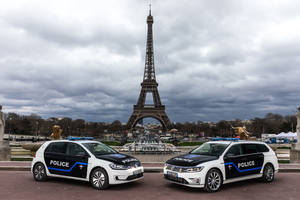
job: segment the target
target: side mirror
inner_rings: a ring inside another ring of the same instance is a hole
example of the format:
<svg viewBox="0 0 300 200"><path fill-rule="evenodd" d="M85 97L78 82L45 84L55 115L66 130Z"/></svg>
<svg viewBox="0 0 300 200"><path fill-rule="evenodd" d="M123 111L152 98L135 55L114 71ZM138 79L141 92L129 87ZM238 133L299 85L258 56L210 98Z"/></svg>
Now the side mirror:
<svg viewBox="0 0 300 200"><path fill-rule="evenodd" d="M234 157L236 155L229 153L223 156L225 157L222 158L226 159L229 159Z"/></svg>

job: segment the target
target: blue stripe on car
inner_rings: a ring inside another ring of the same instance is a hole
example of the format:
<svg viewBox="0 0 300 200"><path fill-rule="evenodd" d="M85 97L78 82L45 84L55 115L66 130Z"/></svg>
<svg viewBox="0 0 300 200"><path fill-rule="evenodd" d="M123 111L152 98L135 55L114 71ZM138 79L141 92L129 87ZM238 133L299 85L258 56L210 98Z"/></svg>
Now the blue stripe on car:
<svg viewBox="0 0 300 200"><path fill-rule="evenodd" d="M65 172L71 172L74 167L78 164L85 165L87 165L87 163L80 162L76 162L70 169L62 169L56 168L48 167L49 170L53 170Z"/></svg>
<svg viewBox="0 0 300 200"><path fill-rule="evenodd" d="M233 165L238 171L239 172L243 172L257 170L261 169L263 167L259 167L247 169L240 170L233 162L229 162L224 164L226 165L224 166L229 165Z"/></svg>

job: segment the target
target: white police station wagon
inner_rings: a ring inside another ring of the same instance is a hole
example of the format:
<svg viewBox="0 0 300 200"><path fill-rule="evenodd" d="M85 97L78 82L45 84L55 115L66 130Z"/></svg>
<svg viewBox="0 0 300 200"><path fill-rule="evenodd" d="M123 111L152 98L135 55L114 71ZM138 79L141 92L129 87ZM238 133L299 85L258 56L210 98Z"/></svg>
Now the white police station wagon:
<svg viewBox="0 0 300 200"><path fill-rule="evenodd" d="M110 147L100 142L94 141L90 138L86 137L87 138L70 138L67 140L60 140L45 142L38 150L32 162L31 169L33 176L36 181L45 181L49 175L49 177L59 177L80 180L89 181L95 189L104 189L113 184L120 184L138 180L142 178L144 170L139 161L133 157L119 153Z"/></svg>
<svg viewBox="0 0 300 200"><path fill-rule="evenodd" d="M188 154L175 157L167 161L164 168L164 177L168 180L175 183L191 187L196 187L203 188L209 192L216 192L221 188L222 184L255 178L260 178L265 182L273 182L275 173L278 172L278 161L274 151L265 143L256 141L240 141L235 138L213 138L212 141L205 143L188 153Z"/></svg>

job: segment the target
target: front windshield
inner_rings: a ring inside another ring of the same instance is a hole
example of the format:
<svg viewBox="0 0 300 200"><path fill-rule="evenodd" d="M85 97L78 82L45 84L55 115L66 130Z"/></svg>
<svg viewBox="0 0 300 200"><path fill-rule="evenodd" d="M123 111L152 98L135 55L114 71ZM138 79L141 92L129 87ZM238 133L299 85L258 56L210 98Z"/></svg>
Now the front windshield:
<svg viewBox="0 0 300 200"><path fill-rule="evenodd" d="M83 144L89 151L95 155L98 155L113 154L118 152L116 151L110 147L102 143L97 143L93 142L95 143L83 143Z"/></svg>
<svg viewBox="0 0 300 200"><path fill-rule="evenodd" d="M215 143L205 143L203 144L197 148L191 151L190 153L194 154L203 155L216 156L220 156L224 151L228 145L229 144Z"/></svg>

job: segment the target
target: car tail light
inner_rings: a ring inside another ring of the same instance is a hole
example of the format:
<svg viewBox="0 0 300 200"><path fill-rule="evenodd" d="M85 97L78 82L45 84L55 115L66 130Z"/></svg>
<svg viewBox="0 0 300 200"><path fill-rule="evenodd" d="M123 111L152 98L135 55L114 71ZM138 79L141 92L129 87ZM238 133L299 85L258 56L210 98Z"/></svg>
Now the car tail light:
<svg viewBox="0 0 300 200"><path fill-rule="evenodd" d="M37 157L36 156L36 152L33 153L33 158Z"/></svg>

